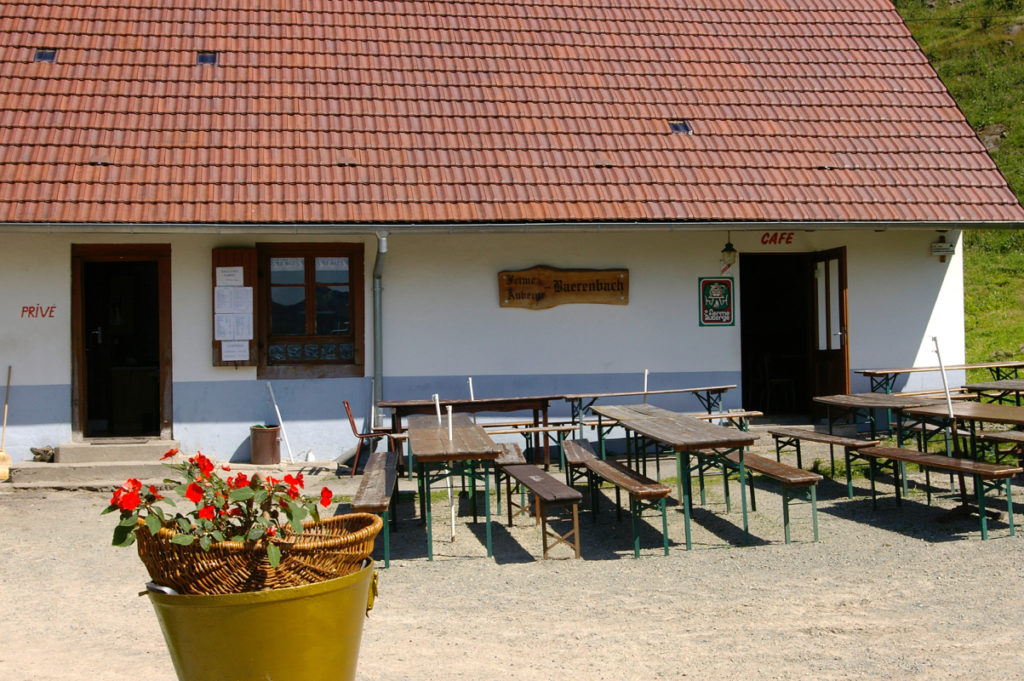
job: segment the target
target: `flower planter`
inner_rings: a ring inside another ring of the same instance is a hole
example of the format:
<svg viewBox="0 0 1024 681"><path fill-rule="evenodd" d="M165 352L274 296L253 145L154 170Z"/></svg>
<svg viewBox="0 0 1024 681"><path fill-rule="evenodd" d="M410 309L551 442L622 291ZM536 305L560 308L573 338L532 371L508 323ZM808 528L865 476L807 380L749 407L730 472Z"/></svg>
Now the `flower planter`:
<svg viewBox="0 0 1024 681"><path fill-rule="evenodd" d="M350 681L354 679L365 614L372 606L375 589L373 563L368 559L362 569L346 576L308 585L255 592L214 595L171 595L158 592L150 584L147 591L159 620L179 681L251 681L266 679L277 681Z"/></svg>

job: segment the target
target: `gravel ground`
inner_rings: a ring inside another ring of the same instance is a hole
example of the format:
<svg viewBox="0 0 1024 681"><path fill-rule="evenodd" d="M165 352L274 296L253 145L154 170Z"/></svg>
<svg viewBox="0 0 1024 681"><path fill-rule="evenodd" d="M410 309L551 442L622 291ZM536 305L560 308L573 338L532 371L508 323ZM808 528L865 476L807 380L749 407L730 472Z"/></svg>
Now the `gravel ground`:
<svg viewBox="0 0 1024 681"><path fill-rule="evenodd" d="M845 497L845 482L826 480L819 485L820 543L812 543L808 505L793 505L793 544L784 545L780 494L770 481L759 486L749 545L744 545L735 482L732 513L726 513L720 480L710 481L708 505L694 510L694 550L685 551L681 509L669 506L670 556L662 555L659 518L644 516L642 558L633 560L628 517L617 522L608 503L595 524L588 510L581 515L583 560L574 560L563 546L542 562L539 530L524 517L512 528L494 523L494 559L487 559L481 525L475 525L462 498L454 542L447 537L448 501L434 500L434 562L425 559L425 534L408 493L401 504L399 532L392 535L392 568L380 571L380 595L364 629L357 679L372 681L420 679L677 679L685 676L706 679L1024 679L1019 639L1024 619L1017 592L1024 584L1024 553L1020 536L1009 537L1005 517L990 524L990 540L982 543L976 518L939 523L938 517L957 502L940 475L932 508L924 504L923 477L915 476L911 498L898 508L887 481L876 512L861 478L854 501ZM0 632L0 668L6 681L100 681L125 676L171 681L176 677L150 604L136 595L148 579L134 551L109 547L114 518L98 515L110 494L80 491L15 490L0 484L0 596L5 607ZM347 478L336 483L344 494L353 484Z"/></svg>

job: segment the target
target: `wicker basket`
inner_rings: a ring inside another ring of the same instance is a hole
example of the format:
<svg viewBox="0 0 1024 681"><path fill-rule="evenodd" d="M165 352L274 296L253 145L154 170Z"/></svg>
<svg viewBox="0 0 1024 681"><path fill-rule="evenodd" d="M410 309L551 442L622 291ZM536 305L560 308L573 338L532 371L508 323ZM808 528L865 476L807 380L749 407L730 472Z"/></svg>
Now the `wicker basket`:
<svg viewBox="0 0 1024 681"><path fill-rule="evenodd" d="M363 561L371 554L376 536L382 527L382 520L377 514L351 513L305 524L302 534L288 534L277 542L281 550L281 560L276 568L271 568L263 541L244 543L227 541L215 543L205 552L196 541L186 546L170 542L176 531L166 526L153 535L143 526L137 532L138 553L155 583L172 588L179 593L209 595L248 592L299 586L344 576L360 569Z"/></svg>

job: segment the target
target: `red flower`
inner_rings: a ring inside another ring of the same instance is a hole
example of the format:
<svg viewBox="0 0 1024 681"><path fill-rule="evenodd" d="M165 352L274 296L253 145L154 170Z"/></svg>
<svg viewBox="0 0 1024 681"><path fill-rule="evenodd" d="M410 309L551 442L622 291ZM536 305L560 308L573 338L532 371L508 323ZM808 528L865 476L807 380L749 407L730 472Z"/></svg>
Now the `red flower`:
<svg viewBox="0 0 1024 681"><path fill-rule="evenodd" d="M131 511L138 507L141 502L140 495L135 490L130 492L126 493L117 500L117 504L120 509L126 511Z"/></svg>
<svg viewBox="0 0 1024 681"><path fill-rule="evenodd" d="M296 486L292 485L287 489L286 493L292 500L296 499L301 495L299 490Z"/></svg>
<svg viewBox="0 0 1024 681"><path fill-rule="evenodd" d="M271 487L275 486L275 485L280 481L275 478L271 476L267 476L266 481L268 486Z"/></svg>
<svg viewBox="0 0 1024 681"><path fill-rule="evenodd" d="M208 505L198 510L198 517L202 519L212 520L215 514L215 510L212 505Z"/></svg>
<svg viewBox="0 0 1024 681"><path fill-rule="evenodd" d="M180 450L176 448L172 448L167 451L161 458L160 461L175 456Z"/></svg>
<svg viewBox="0 0 1024 681"><path fill-rule="evenodd" d="M152 500L155 501L160 500L164 498L158 491L154 485L150 485L148 489L153 498Z"/></svg>
<svg viewBox="0 0 1024 681"><path fill-rule="evenodd" d="M276 526L269 526L271 527L267 528L266 534L271 537L275 536L277 532L277 530Z"/></svg>
<svg viewBox="0 0 1024 681"><path fill-rule="evenodd" d="M289 474L286 474L284 478L284 482L289 485L300 488L304 487L303 474L300 472L296 478Z"/></svg>
<svg viewBox="0 0 1024 681"><path fill-rule="evenodd" d="M227 478L227 483L230 489L239 489L249 485L249 479L245 473L240 473L235 476L231 476Z"/></svg>
<svg viewBox="0 0 1024 681"><path fill-rule="evenodd" d="M231 471L230 465L226 464L224 464L221 466L222 470L229 472Z"/></svg>
<svg viewBox="0 0 1024 681"><path fill-rule="evenodd" d="M209 478L214 468L214 464L206 457L200 453L197 453L197 455L188 460L199 468L202 477Z"/></svg>
<svg viewBox="0 0 1024 681"><path fill-rule="evenodd" d="M137 479L130 478L122 485L121 489L127 492L136 492L141 490L142 486L141 482Z"/></svg>
<svg viewBox="0 0 1024 681"><path fill-rule="evenodd" d="M194 503L198 504L203 499L203 490L195 483L190 483L186 491L185 496Z"/></svg>
<svg viewBox="0 0 1024 681"><path fill-rule="evenodd" d="M333 495L330 489L325 487L321 490L320 503L325 508L329 506L333 499Z"/></svg>

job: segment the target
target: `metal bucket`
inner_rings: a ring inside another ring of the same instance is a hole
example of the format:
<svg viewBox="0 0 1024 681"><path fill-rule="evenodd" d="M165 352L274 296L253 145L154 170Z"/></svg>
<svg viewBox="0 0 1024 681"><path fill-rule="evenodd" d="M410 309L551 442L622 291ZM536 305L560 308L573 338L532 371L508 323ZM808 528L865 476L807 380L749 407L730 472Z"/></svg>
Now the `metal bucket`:
<svg viewBox="0 0 1024 681"><path fill-rule="evenodd" d="M148 595L158 617L179 681L186 681L350 681L354 680L364 618L373 604L375 574L371 560L362 569L350 575L319 583L297 587L256 592L207 596L166 594L156 585L147 585Z"/></svg>

